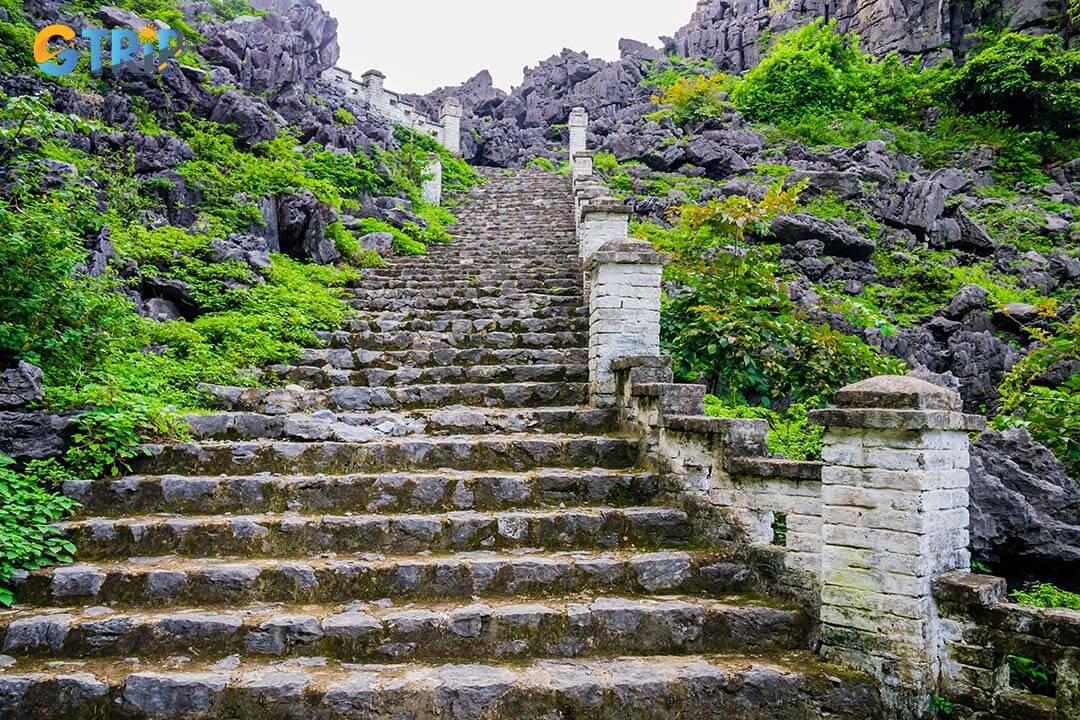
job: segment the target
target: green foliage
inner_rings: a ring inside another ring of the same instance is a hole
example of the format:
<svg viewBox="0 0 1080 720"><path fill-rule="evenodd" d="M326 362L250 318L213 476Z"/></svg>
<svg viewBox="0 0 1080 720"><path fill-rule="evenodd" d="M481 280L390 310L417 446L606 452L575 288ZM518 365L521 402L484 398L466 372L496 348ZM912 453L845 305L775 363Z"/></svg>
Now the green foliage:
<svg viewBox="0 0 1080 720"><path fill-rule="evenodd" d="M857 112L861 115L890 120L908 120L929 103L945 84L948 76L944 71L923 73L892 55L879 61L861 52L857 35L837 33L835 21L828 23L818 20L778 38L761 62L734 84L731 96L734 103L751 119L776 123L795 122L826 118L838 112Z"/></svg>
<svg viewBox="0 0 1080 720"><path fill-rule="evenodd" d="M1015 688L1023 690L1032 694L1053 697L1055 693L1056 680L1052 669L1043 663L1034 659L1021 656L1009 656L1008 660L1010 675L1010 685Z"/></svg>
<svg viewBox="0 0 1080 720"><path fill-rule="evenodd" d="M71 477L56 461L35 461L22 471L16 471L13 460L0 454L0 605L12 605L15 599L9 585L14 572L21 570L31 570L57 563L71 562L75 549L52 524L62 519L76 508L76 503L55 491L61 483Z"/></svg>
<svg viewBox="0 0 1080 720"><path fill-rule="evenodd" d="M550 173L555 173L557 169L553 162L549 158L543 157L536 157L529 161L527 168L535 168Z"/></svg>
<svg viewBox="0 0 1080 720"><path fill-rule="evenodd" d="M700 76L711 76L717 74L717 70L711 59L703 59L687 58L676 55L670 55L666 59L646 62L647 75L640 81L642 86L664 90L668 89L682 79Z"/></svg>
<svg viewBox="0 0 1080 720"><path fill-rule="evenodd" d="M595 153L593 166L595 171L606 174L611 173L617 170L619 165L617 158L612 152L605 151Z"/></svg>
<svg viewBox="0 0 1080 720"><path fill-rule="evenodd" d="M336 222L327 227L326 235L335 241L335 247L349 265L358 268L380 267L386 264L376 251L362 247L358 239L339 222Z"/></svg>
<svg viewBox="0 0 1080 720"><path fill-rule="evenodd" d="M7 74L26 71L34 67L32 50L36 31L23 13L22 3L11 0L0 0L0 8L7 14L8 20L0 20L0 73Z"/></svg>
<svg viewBox="0 0 1080 720"><path fill-rule="evenodd" d="M334 117L335 123L341 126L351 126L355 124L356 120L355 115L344 107L339 107L334 113Z"/></svg>
<svg viewBox="0 0 1080 720"><path fill-rule="evenodd" d="M1011 369L1000 387L1003 414L994 421L998 427L1019 426L1027 428L1035 440L1047 446L1063 464L1071 477L1080 477L1080 400L1080 373L1074 373L1062 384L1056 387L1047 386L1043 379L1051 368L1067 366L1080 360L1080 320L1074 319L1070 322L1057 323L1052 333L1036 328L1026 329L1038 342L1037 346L1019 363Z"/></svg>
<svg viewBox="0 0 1080 720"><path fill-rule="evenodd" d="M654 103L663 107L677 125L684 125L720 116L723 112L726 104L726 95L725 88L727 84L725 76L719 74L711 76L693 75L679 78L659 95L651 97Z"/></svg>
<svg viewBox="0 0 1080 720"><path fill-rule="evenodd" d="M714 395L707 395L705 399L706 414L715 417L762 419L769 422L767 440L769 451L773 454L782 456L792 460L821 460L824 430L822 426L810 424L808 418L809 407L805 404L793 404L781 411L766 407L745 405L730 405Z"/></svg>
<svg viewBox="0 0 1080 720"><path fill-rule="evenodd" d="M950 701L943 697L935 695L931 699L931 708L935 713L937 717L951 717L954 712L954 705Z"/></svg>
<svg viewBox="0 0 1080 720"><path fill-rule="evenodd" d="M966 62L957 74L954 89L958 105L963 110L976 113L995 111L1004 112L1012 124L1022 127L1054 131L1064 136L1080 135L1080 51L1064 49L1062 39L1056 35L1033 36L1007 32Z"/></svg>
<svg viewBox="0 0 1080 720"><path fill-rule="evenodd" d="M449 150L432 138L402 126L396 126L395 137L403 145L402 154L407 156L411 152L428 154L433 153L438 154L442 165L442 187L445 194L460 194L481 183L482 178L468 163L452 154ZM414 179L414 185L419 186L418 181Z"/></svg>
<svg viewBox="0 0 1080 720"><path fill-rule="evenodd" d="M1064 608L1080 612L1080 594L1069 592L1049 583L1039 583L1029 589L1012 591L1010 598L1019 604L1033 607L1046 608Z"/></svg>
<svg viewBox="0 0 1080 720"><path fill-rule="evenodd" d="M372 218L365 218L361 220L358 232L362 235L373 233L388 233L393 236L393 247L396 253L407 255L423 255L427 252L424 244L386 222Z"/></svg>

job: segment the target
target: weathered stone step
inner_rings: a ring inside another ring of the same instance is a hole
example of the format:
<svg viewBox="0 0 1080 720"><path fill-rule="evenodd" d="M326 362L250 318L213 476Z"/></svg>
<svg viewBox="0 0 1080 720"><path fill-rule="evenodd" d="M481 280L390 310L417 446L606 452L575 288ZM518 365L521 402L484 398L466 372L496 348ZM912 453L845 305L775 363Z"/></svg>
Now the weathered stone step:
<svg viewBox="0 0 1080 720"><path fill-rule="evenodd" d="M588 350L583 348L537 349L516 349L504 350L484 348L446 349L435 351L384 351L352 350L344 348L305 349L297 364L321 367L328 365L340 369L353 369L374 368L409 371L416 368L446 367L505 366L515 366L535 364L550 365L588 365Z"/></svg>
<svg viewBox="0 0 1080 720"><path fill-rule="evenodd" d="M143 474L249 474L267 472L286 474L351 473L440 469L521 471L542 467L562 467L624 469L635 466L638 459L638 443L624 438L562 435L504 434L493 436L431 437L423 436L363 443L209 442L145 447L150 454L135 461L135 472Z"/></svg>
<svg viewBox="0 0 1080 720"><path fill-rule="evenodd" d="M654 473L543 468L528 472L477 472L445 470L409 474L405 473L300 476L296 475L208 476L134 476L111 480L65 482L63 492L80 503L82 512L95 515L126 515L136 513L251 513L296 511L317 512L337 512L346 507L356 511L401 513L464 510L496 511L524 507L552 507L562 505L591 505L630 506L651 504L658 491L659 477Z"/></svg>
<svg viewBox="0 0 1080 720"><path fill-rule="evenodd" d="M346 330L334 332L321 332L316 334L327 346L371 350L435 350L447 348L463 348L484 347L496 349L530 348L543 349L571 347L586 347L588 343L588 333L583 331L541 332L504 332L499 330L464 332L404 331L376 332L352 332Z"/></svg>
<svg viewBox="0 0 1080 720"><path fill-rule="evenodd" d="M461 279L494 280L499 281L519 279L560 279L573 280L578 278L581 268L572 264L567 257L567 261L547 264L536 263L526 264L519 262L463 262L452 266L429 262L421 264L406 265L397 263L363 270L361 274L365 280L374 279L434 280Z"/></svg>
<svg viewBox="0 0 1080 720"><path fill-rule="evenodd" d="M198 661L152 671L139 662L94 661L78 666L21 665L0 674L0 716L3 720L57 718L49 712L62 707L67 717L124 720L139 717L178 719L195 716L209 720L268 717L277 720L376 720L394 718L416 720L506 720L577 718L592 720L694 720L710 718L737 720L881 720L886 717L877 686L868 678L821 662L811 654L792 652L777 660L737 656L672 656L542 660L523 665L446 664L442 665L395 664L358 666L311 657L275 662L251 658L213 663Z"/></svg>
<svg viewBox="0 0 1080 720"><path fill-rule="evenodd" d="M473 308L461 310L438 310L405 308L393 311L367 312L363 313L363 318L375 322L379 321L440 320L447 321L470 320L494 320L500 322L511 320L519 322L538 320L577 318L588 318L587 307L551 306L535 308L521 307L510 307L493 310L482 308Z"/></svg>
<svg viewBox="0 0 1080 720"><path fill-rule="evenodd" d="M328 363L321 367L306 365L295 366L285 365L272 366L264 371L264 376L310 388L328 388L342 386L394 387L412 385L440 385L462 383L568 382L588 382L588 367L582 364L574 365L559 364L450 366L422 368L408 367L391 370L376 368L353 371L338 369Z"/></svg>
<svg viewBox="0 0 1080 720"><path fill-rule="evenodd" d="M578 273L565 275L534 278L510 278L491 275L486 277L440 278L425 279L403 278L366 278L359 287L368 290L444 290L449 288L486 290L498 292L525 292L534 291L545 292L549 288L580 288L583 279Z"/></svg>
<svg viewBox="0 0 1080 720"><path fill-rule="evenodd" d="M435 408L456 405L484 407L526 407L584 405L589 401L587 383L553 382L529 383L468 383L382 387L348 386L310 390L294 385L281 389L247 388L208 385L199 387L213 398L220 409L270 414L286 414L319 410L350 411L385 409Z"/></svg>
<svg viewBox="0 0 1080 720"><path fill-rule="evenodd" d="M560 317L541 319L521 319L514 317L501 318L497 317L452 320L443 318L402 320L386 318L360 319L348 322L345 326L346 331L364 333L393 333L397 336L405 332L412 333L420 337L431 337L439 333L455 335L493 333L514 334L558 334L570 332L583 333L588 330L588 317Z"/></svg>
<svg viewBox="0 0 1080 720"><path fill-rule="evenodd" d="M374 293L361 300L363 304L356 306L368 311L439 310L472 310L477 309L498 310L502 309L523 310L536 310L556 307L583 308L582 298L573 296L523 294L476 297L436 297L429 295L415 295L399 297L388 297Z"/></svg>
<svg viewBox="0 0 1080 720"><path fill-rule="evenodd" d="M753 578L747 570L714 553L679 551L639 553L624 550L603 552L496 553L486 551L449 555L274 558L226 562L217 559L135 558L123 563L91 563L35 570L13 582L19 602L29 606L66 607L77 605L164 605L213 606L255 602L334 603L393 598L396 602L461 600L470 597L549 598L600 590L610 594L720 594L746 591Z"/></svg>
<svg viewBox="0 0 1080 720"><path fill-rule="evenodd" d="M399 413L391 412L337 413L320 411L310 414L266 415L257 413L231 412L187 416L193 437L203 440L238 440L283 439L305 441L365 442L373 440L412 435L487 434L504 433L602 433L613 430L615 417L613 410L584 407L500 409L452 406L442 409Z"/></svg>
<svg viewBox="0 0 1080 720"><path fill-rule="evenodd" d="M564 299L582 300L581 287L562 286L554 283L546 287L542 284L529 288L512 288L506 289L495 286L449 286L425 288L370 288L365 285L348 291L349 295L360 301L371 298L394 299L420 297L433 299L437 298L462 300L495 297L504 298L520 298L532 301Z"/></svg>
<svg viewBox="0 0 1080 720"><path fill-rule="evenodd" d="M79 560L104 561L115 558L170 554L189 557L291 557L325 554L387 553L392 554L440 553L535 548L547 550L639 548L655 549L688 544L691 532L687 515L681 510L648 506L633 508L565 508L494 512L458 511L447 514L302 515L293 513L234 516L139 516L116 519L92 518L63 522L55 525L78 549Z"/></svg>
<svg viewBox="0 0 1080 720"><path fill-rule="evenodd" d="M38 611L0 612L0 651L20 659L39 657L107 658L139 656L143 659L185 654L194 646L203 660L235 654L258 656L320 656L354 662L388 662L502 658L575 657L622 654L646 655L697 652L753 652L807 649L809 624L802 612L789 608L760 605L751 597L733 596L720 600L687 597L635 598L587 595L563 600L527 603L500 601L465 605L392 606L358 603L335 607L258 605L218 611L201 610L121 612L100 608L90 612Z"/></svg>

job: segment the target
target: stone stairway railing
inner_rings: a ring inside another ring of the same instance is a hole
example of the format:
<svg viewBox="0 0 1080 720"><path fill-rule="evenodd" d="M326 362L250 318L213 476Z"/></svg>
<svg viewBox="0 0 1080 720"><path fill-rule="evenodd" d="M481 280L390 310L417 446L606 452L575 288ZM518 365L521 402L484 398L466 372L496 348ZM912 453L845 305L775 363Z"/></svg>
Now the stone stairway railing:
<svg viewBox="0 0 1080 720"><path fill-rule="evenodd" d="M616 410L620 427L639 438L643 457L674 481L673 491L699 524L696 531L744 557L768 589L800 599L817 612L822 656L876 676L898 719L933 717L935 697L980 718L1080 719L1080 613L1023 607L1007 602L1004 579L972 575L969 548L969 434L985 428L985 418L963 414L958 394L910 377L877 377L839 390L834 408L813 412L810 420L825 427L823 463L792 461L768 457L765 421L710 418L704 415L704 387L673 383L670 359L660 354L660 279L668 258L646 242L627 238L629 212L593 174L593 153L586 149L588 115L576 107L568 120L577 241L585 270L584 285L589 304L589 375L591 404ZM1009 678L1009 656L1033 658L1056 674L1056 698L1043 698L1014 690Z"/></svg>

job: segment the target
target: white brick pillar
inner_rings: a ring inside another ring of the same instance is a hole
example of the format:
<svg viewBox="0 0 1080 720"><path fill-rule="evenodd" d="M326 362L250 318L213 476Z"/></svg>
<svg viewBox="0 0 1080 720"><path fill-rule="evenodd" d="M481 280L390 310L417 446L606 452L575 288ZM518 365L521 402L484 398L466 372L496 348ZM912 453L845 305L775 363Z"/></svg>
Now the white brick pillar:
<svg viewBox="0 0 1080 720"><path fill-rule="evenodd" d="M584 201L581 205L577 226L579 253L582 260L586 260L602 246L611 241L623 241L627 236L628 232L630 209L616 198L605 196Z"/></svg>
<svg viewBox="0 0 1080 720"><path fill-rule="evenodd" d="M572 163L572 175L575 180L582 178L591 176L593 173L593 163L595 152L590 150L581 150L574 155Z"/></svg>
<svg viewBox="0 0 1080 720"><path fill-rule="evenodd" d="M596 407L611 407L615 401L616 382L611 365L615 359L632 356L658 356L660 352L660 285L663 266L669 261L669 256L658 252L647 242L622 238L608 242L591 255L586 264L586 275L589 279L589 345L590 401Z"/></svg>
<svg viewBox="0 0 1080 720"><path fill-rule="evenodd" d="M461 125L463 112L461 102L455 97L447 97L441 105L439 113L439 121L442 126L442 144L455 155L461 155Z"/></svg>
<svg viewBox="0 0 1080 720"><path fill-rule="evenodd" d="M963 414L958 394L912 377L883 376L845 387L836 396L837 407L812 413L812 421L826 426L822 483L821 655L869 672L884 684L887 699L901 718L922 716L937 688L941 666L943 636L932 586L937 574L970 569L968 500L969 433L985 427L984 418Z"/></svg>
<svg viewBox="0 0 1080 720"><path fill-rule="evenodd" d="M427 162L424 169L424 174L425 178L422 185L422 198L430 205L441 205L442 181L442 165L441 160L438 154L432 153L427 156Z"/></svg>
<svg viewBox="0 0 1080 720"><path fill-rule="evenodd" d="M578 152L586 150L587 146L587 130L589 118L586 110L582 107L574 107L570 113L568 126L569 130L569 161L573 166L575 156Z"/></svg>

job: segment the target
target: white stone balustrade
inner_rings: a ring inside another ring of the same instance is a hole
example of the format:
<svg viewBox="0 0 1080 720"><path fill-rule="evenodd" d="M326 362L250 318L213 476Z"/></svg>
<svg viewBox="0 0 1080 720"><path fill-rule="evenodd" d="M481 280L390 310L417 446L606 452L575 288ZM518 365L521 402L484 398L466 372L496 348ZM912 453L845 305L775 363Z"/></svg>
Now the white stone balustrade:
<svg viewBox="0 0 1080 720"><path fill-rule="evenodd" d="M424 170L424 178L421 190L423 199L428 203L432 205L440 205L442 192L442 163L438 154L432 153L427 156L427 163Z"/></svg>

